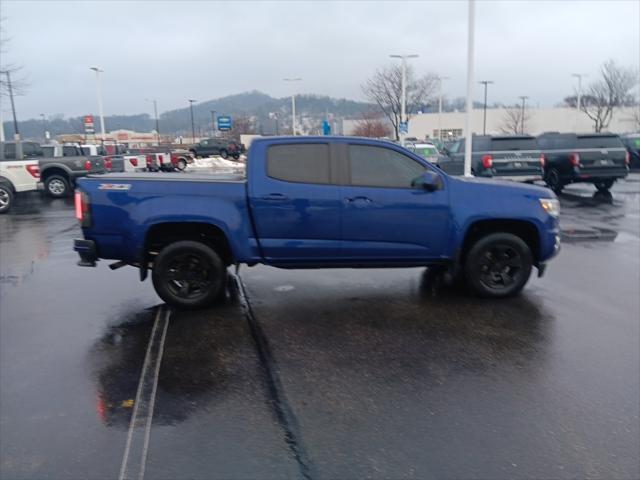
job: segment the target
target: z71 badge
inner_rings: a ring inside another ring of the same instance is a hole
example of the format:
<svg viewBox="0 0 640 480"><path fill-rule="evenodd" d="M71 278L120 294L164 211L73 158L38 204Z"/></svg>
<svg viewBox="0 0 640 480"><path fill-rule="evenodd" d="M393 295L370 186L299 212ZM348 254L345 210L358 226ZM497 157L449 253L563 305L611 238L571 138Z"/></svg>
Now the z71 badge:
<svg viewBox="0 0 640 480"><path fill-rule="evenodd" d="M131 184L119 184L105 183L101 183L98 189L101 190L128 190L131 188Z"/></svg>

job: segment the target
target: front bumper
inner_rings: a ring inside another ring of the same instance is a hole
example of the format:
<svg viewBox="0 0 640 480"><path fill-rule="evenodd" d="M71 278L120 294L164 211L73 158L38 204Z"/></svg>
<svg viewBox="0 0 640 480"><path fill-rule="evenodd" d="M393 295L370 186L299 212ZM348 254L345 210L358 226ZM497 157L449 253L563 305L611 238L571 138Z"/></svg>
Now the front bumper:
<svg viewBox="0 0 640 480"><path fill-rule="evenodd" d="M78 262L78 266L86 266L95 267L98 259L96 246L95 242L91 240L81 239L74 239L74 245L73 249L79 254L80 258Z"/></svg>

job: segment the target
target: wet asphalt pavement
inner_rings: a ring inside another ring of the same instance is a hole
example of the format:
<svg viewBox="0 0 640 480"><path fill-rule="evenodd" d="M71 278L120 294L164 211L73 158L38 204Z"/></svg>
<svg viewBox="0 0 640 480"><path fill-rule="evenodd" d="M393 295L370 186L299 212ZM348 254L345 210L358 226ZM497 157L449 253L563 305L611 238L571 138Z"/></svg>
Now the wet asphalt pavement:
<svg viewBox="0 0 640 480"><path fill-rule="evenodd" d="M287 271L265 267L241 268L239 277L232 277L225 305L200 312L166 312L148 281L140 283L133 268L110 271L104 261L95 269L77 267L71 240L79 235L70 200L46 200L35 194L20 197L16 211L0 217L0 479L97 479L140 476L162 479L259 478L578 478L625 479L640 478L640 174L636 174L614 187L612 197L594 195L592 186L570 186L562 196L563 249L542 279L532 277L522 296L502 301L484 301L451 289L434 289L424 269ZM159 318L166 318L166 331L159 328Z"/></svg>

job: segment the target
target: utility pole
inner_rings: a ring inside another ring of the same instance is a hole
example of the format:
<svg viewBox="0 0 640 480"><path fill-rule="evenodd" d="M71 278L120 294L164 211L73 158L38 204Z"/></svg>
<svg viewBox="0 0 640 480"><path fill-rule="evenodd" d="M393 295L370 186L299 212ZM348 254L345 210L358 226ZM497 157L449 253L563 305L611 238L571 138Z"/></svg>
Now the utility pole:
<svg viewBox="0 0 640 480"><path fill-rule="evenodd" d="M518 99L519 97L522 101L521 118L521 133L523 136L524 132L525 114L525 105L526 99L530 98L527 96L519 96Z"/></svg>
<svg viewBox="0 0 640 480"><path fill-rule="evenodd" d="M14 127L15 155L15 159L22 159L23 155L22 147L19 130L17 119L12 86L10 75L10 71L7 70L3 72L7 78L7 83L9 94L12 112Z"/></svg>
<svg viewBox="0 0 640 480"><path fill-rule="evenodd" d="M389 56L392 58L400 58L401 60L402 79L401 80L401 113L400 122L406 124L407 124L406 107L406 67L407 69L406 59L411 58L416 58L420 55L414 54L393 54ZM405 146L405 141L406 133L400 132L400 141L402 146Z"/></svg>
<svg viewBox="0 0 640 480"><path fill-rule="evenodd" d="M438 110L439 114L438 119L438 136L440 141L442 141L442 102L443 98L442 93L442 81L446 79L450 79L450 77L444 76L438 76L439 86L439 106Z"/></svg>
<svg viewBox="0 0 640 480"><path fill-rule="evenodd" d="M473 109L473 89L474 67L474 20L475 0L468 0L468 40L467 63L467 91L466 108L465 131L465 146L464 169L464 176L471 177L472 143L472 137L473 133L471 128Z"/></svg>
<svg viewBox="0 0 640 480"><path fill-rule="evenodd" d="M484 85L484 105L483 110L484 108L483 115L483 135L486 135L486 122L487 100L487 88L488 84L492 84L495 82L491 81L485 81L487 80L483 81L479 81L478 83Z"/></svg>
<svg viewBox="0 0 640 480"><path fill-rule="evenodd" d="M211 111L212 121L212 136L215 136L216 134L217 129L216 126L216 116L215 118L216 111L214 110Z"/></svg>
<svg viewBox="0 0 640 480"><path fill-rule="evenodd" d="M102 99L101 84L101 78L100 73L103 73L104 71L97 67L90 67L91 70L95 71L96 75L97 87L97 96L99 113L101 129L101 138L103 145L106 139L105 127L103 107Z"/></svg>
<svg viewBox="0 0 640 480"><path fill-rule="evenodd" d="M292 93L291 102L292 100L292 135L296 136L296 121L295 100L295 93ZM300 81L303 79L301 78L285 78L282 80L289 82L293 82Z"/></svg>
<svg viewBox="0 0 640 480"><path fill-rule="evenodd" d="M195 129L194 118L193 107L193 103L197 101L193 99L189 99L190 109L191 122L192 130L192 143L196 144L195 139Z"/></svg>

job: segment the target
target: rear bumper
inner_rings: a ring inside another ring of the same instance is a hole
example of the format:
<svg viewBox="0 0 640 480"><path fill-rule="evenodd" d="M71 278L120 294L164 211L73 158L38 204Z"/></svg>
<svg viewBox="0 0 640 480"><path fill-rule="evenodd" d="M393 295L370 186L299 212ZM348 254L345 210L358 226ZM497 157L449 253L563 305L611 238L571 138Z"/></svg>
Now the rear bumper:
<svg viewBox="0 0 640 480"><path fill-rule="evenodd" d="M491 178L499 180L506 180L520 182L531 182L538 181L542 180L542 174L529 174L527 175L495 175Z"/></svg>
<svg viewBox="0 0 640 480"><path fill-rule="evenodd" d="M96 246L95 242L91 240L81 239L74 239L74 245L73 249L79 254L80 258L77 264L80 266L88 266L95 267L97 259L98 259Z"/></svg>

